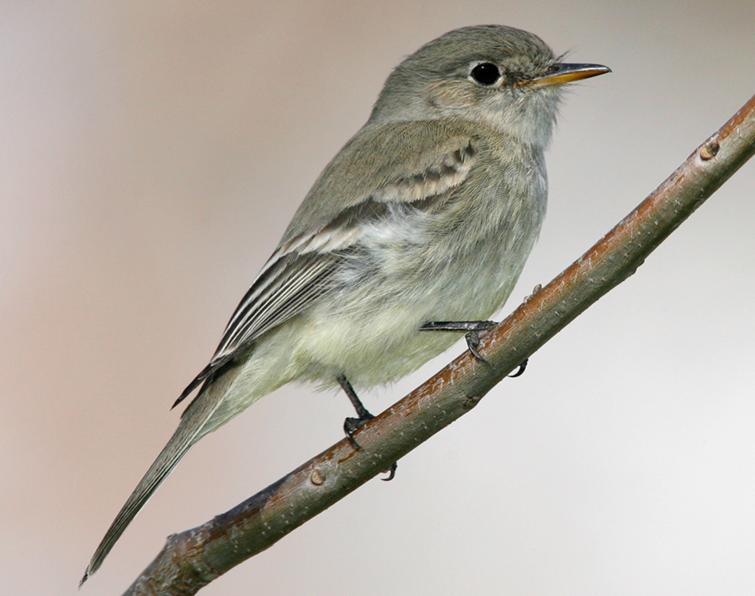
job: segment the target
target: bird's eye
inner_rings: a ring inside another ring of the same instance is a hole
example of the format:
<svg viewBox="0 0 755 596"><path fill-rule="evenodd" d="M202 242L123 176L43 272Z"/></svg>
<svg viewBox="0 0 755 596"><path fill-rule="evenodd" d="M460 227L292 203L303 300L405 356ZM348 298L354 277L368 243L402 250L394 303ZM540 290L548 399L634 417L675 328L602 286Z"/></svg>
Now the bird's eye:
<svg viewBox="0 0 755 596"><path fill-rule="evenodd" d="M500 79L501 74L498 68L495 64L487 62L477 64L471 71L470 75L473 80L484 86L490 86L496 83Z"/></svg>

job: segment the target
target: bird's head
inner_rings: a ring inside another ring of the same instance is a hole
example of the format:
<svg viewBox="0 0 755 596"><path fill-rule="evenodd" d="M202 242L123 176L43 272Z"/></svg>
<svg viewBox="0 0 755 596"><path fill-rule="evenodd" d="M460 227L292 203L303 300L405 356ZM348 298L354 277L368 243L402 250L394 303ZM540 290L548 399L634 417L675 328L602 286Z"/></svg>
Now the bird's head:
<svg viewBox="0 0 755 596"><path fill-rule="evenodd" d="M562 85L574 81L610 72L610 68L595 64L564 64L539 37L526 31L499 25L487 25L460 28L449 32L423 46L397 66L387 80L371 114L370 122L455 118L482 122L505 133L513 135L528 143L545 146L550 138Z"/></svg>

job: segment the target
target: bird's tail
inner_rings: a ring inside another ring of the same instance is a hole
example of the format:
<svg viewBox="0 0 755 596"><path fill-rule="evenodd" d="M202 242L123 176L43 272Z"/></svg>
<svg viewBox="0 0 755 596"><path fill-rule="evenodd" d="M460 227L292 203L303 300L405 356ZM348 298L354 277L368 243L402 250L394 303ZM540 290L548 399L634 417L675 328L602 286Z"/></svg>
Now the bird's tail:
<svg viewBox="0 0 755 596"><path fill-rule="evenodd" d="M173 435L129 497L113 521L92 557L80 582L80 586L97 570L128 525L161 483L193 444L208 432L208 422L223 400L224 388L224 383L206 385L183 414L178 427Z"/></svg>

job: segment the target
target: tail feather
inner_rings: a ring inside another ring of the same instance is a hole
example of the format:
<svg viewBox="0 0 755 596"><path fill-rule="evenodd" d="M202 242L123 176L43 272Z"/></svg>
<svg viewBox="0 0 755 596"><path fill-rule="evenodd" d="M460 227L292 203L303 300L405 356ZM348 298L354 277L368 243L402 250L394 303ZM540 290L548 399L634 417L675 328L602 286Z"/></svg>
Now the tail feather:
<svg viewBox="0 0 755 596"><path fill-rule="evenodd" d="M221 387L206 386L184 412L178 427L171 438L147 471L117 515L93 555L80 582L80 586L97 570L131 521L162 482L192 445L204 435L203 431L207 423L222 402L224 393Z"/></svg>

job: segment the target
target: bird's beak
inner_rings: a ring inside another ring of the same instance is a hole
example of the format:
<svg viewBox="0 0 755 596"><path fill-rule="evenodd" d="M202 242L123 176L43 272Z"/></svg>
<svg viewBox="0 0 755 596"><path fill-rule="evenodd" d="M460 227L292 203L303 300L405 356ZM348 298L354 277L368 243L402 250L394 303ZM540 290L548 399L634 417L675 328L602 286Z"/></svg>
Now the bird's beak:
<svg viewBox="0 0 755 596"><path fill-rule="evenodd" d="M519 81L515 86L533 88L561 85L575 81L605 74L611 72L611 68L597 64L583 64L559 63L553 65L546 74L536 78Z"/></svg>

